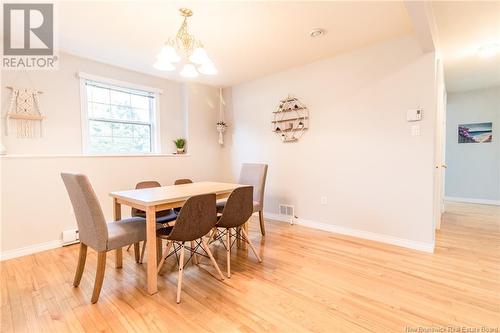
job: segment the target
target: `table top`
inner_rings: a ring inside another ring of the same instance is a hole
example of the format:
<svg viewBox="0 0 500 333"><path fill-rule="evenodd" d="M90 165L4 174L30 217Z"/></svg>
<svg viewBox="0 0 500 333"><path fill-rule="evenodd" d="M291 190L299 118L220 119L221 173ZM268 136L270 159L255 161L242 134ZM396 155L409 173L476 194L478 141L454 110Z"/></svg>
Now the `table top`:
<svg viewBox="0 0 500 333"><path fill-rule="evenodd" d="M187 200L189 197L203 194L214 193L217 195L230 193L235 189L245 185L231 183L209 182L195 182L193 183L185 184L132 190L111 192L109 196L145 206L153 206L162 204Z"/></svg>

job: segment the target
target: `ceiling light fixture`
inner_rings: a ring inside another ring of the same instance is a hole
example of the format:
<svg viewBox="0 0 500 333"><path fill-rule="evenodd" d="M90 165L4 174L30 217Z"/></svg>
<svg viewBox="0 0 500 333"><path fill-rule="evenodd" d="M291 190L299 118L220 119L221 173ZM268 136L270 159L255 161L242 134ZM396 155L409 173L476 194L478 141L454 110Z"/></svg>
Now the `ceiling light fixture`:
<svg viewBox="0 0 500 333"><path fill-rule="evenodd" d="M320 28L316 28L316 29L311 30L309 34L311 38L319 37L325 34L326 32L325 30Z"/></svg>
<svg viewBox="0 0 500 333"><path fill-rule="evenodd" d="M496 56L499 52L500 54L500 44L496 43L492 43L481 46L477 51L479 57L484 58L490 58Z"/></svg>
<svg viewBox="0 0 500 333"><path fill-rule="evenodd" d="M218 72L213 62L209 57L201 42L188 32L187 18L192 16L193 12L189 9L181 7L180 12L184 19L175 37L167 40L158 55L154 68L164 71L173 71L177 69L174 64L179 63L183 66L179 74L184 77L189 78L197 77L201 73L205 75L216 75Z"/></svg>

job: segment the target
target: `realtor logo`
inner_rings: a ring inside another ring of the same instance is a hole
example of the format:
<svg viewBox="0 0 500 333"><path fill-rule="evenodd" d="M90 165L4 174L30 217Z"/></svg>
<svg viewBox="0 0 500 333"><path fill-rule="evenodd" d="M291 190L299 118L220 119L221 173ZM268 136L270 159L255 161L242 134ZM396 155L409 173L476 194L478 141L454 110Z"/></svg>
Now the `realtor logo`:
<svg viewBox="0 0 500 333"><path fill-rule="evenodd" d="M54 69L57 58L54 54L54 5L51 3L3 3L3 29L4 33L3 42L3 54L2 65L4 69Z"/></svg>

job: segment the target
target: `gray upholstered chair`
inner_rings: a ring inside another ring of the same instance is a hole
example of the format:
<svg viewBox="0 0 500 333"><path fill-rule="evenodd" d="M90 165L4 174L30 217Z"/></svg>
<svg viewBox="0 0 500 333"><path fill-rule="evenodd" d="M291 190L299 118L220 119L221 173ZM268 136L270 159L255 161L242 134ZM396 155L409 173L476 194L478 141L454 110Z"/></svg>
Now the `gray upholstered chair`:
<svg viewBox="0 0 500 333"><path fill-rule="evenodd" d="M241 169L239 181L240 184L248 185L252 185L254 189L253 194L253 212L259 212L259 217L261 233L263 235L265 235L265 229L263 212L264 196L265 185L268 167L268 164L244 163ZM217 203L217 209L220 214L223 211L226 200L222 200Z"/></svg>
<svg viewBox="0 0 500 333"><path fill-rule="evenodd" d="M250 241L248 235L242 226L251 216L253 212L253 186L246 186L235 189L230 195L216 225L216 234L211 236L212 242L218 240L222 242L226 250L227 264L227 275L229 279L231 275L230 263L231 249L233 245L232 238L233 236L242 241L247 242L260 263L262 261L256 250ZM226 237L226 243L222 240Z"/></svg>
<svg viewBox="0 0 500 333"><path fill-rule="evenodd" d="M91 302L94 303L98 300L104 277L107 251L116 249L145 240L146 236L146 230L144 218L135 217L124 219L110 223L106 223L101 207L93 189L87 177L81 174L76 174L60 173L68 193L75 213L79 232L80 242L80 248L78 265L75 274L73 285L76 287L80 284L85 264L87 251L87 247L91 247L98 252L98 257L97 268L93 292Z"/></svg>
<svg viewBox="0 0 500 333"><path fill-rule="evenodd" d="M187 184L193 183L194 182L190 179L182 178L184 179L179 179L175 180L174 185L178 185Z"/></svg>
<svg viewBox="0 0 500 333"><path fill-rule="evenodd" d="M172 255L179 255L179 259L177 296L176 301L180 303L183 270L185 265L184 258L186 249L190 251L190 256L187 262L191 259L197 264L196 254L209 257L213 265L223 281L224 278L206 242L203 238L206 235L214 228L217 222L216 205L216 194L205 194L191 197L186 201L179 214L174 226L157 230L157 237L167 240L167 246L158 265L158 273L160 272L166 258ZM195 242L194 248L185 246L185 242ZM205 254L196 252L200 247ZM169 253L172 246L173 248L173 253Z"/></svg>

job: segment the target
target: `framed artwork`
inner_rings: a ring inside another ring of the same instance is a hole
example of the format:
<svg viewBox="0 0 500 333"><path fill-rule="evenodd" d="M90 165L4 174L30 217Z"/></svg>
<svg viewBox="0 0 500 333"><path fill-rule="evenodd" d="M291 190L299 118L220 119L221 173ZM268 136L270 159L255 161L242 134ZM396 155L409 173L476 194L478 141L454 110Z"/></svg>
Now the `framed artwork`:
<svg viewBox="0 0 500 333"><path fill-rule="evenodd" d="M492 122L485 122L483 123L462 124L458 125L458 143L485 143L492 142Z"/></svg>

